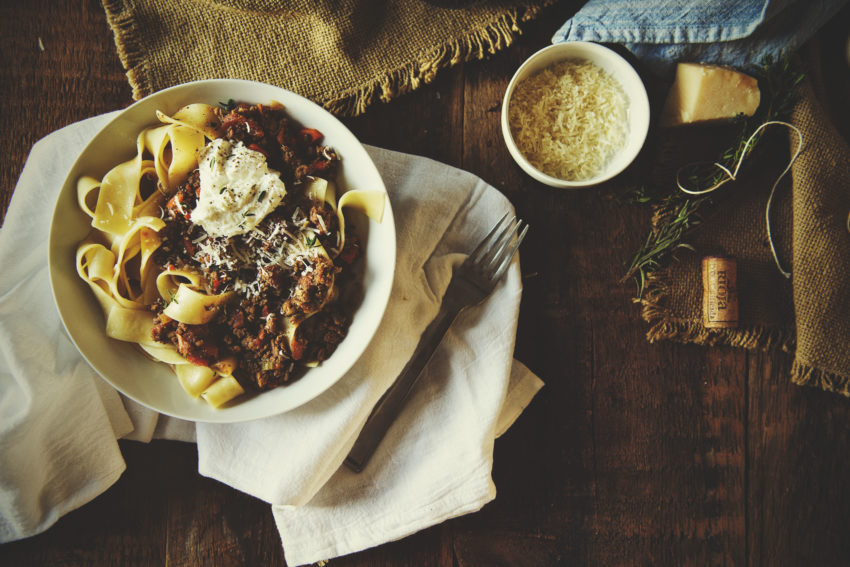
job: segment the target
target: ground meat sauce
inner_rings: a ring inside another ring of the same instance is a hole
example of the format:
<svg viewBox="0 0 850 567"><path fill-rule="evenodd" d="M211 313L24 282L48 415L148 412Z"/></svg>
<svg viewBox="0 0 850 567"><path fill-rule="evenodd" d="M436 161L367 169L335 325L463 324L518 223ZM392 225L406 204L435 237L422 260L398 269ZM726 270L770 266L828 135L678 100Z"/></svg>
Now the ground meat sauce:
<svg viewBox="0 0 850 567"><path fill-rule="evenodd" d="M322 133L295 123L283 109L241 104L222 112L223 137L265 155L269 167L279 172L288 192L282 203L250 232L230 237L211 237L191 221L191 212L196 206L201 189L197 169L168 201L162 216L166 225L160 232L163 242L154 254L154 260L163 270L185 268L202 273L209 293L237 292L209 322L200 326L180 323L162 313L168 302L161 301L153 306L155 322L152 339L173 346L193 364L208 365L232 356L238 361L233 375L246 390L271 389L293 378L299 360L319 361L327 359L345 336L351 318L337 301L326 304L331 288L343 287L352 280L347 270L360 252L355 236L347 234L345 249L337 251L338 215L324 203L318 205L302 193L310 176L333 178L339 159L332 149L321 145ZM306 226L313 231L313 241L321 244L335 259L320 255L300 256L288 265L284 263L267 264L256 260L270 257ZM292 342L284 335L283 319L303 320ZM216 259L204 252L215 245Z"/></svg>

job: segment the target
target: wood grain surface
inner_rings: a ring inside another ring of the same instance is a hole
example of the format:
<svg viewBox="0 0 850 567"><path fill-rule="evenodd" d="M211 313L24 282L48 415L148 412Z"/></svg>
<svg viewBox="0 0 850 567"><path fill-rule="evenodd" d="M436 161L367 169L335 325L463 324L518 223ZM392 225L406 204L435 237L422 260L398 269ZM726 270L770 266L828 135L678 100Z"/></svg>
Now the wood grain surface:
<svg viewBox="0 0 850 567"><path fill-rule="evenodd" d="M498 55L443 71L432 84L345 122L364 143L426 156L469 170L503 191L533 228L520 251L525 284L515 354L546 382L545 388L507 434L496 442L493 474L499 496L480 512L452 520L397 542L331 561L334 567L411 566L690 565L850 565L850 400L791 385L789 355L663 343L648 345L631 286L619 283L627 260L646 234L649 212L620 204L609 196L619 180L594 191L557 191L533 182L512 162L502 141L499 124L501 98L511 74L528 55L547 44L554 30L576 9L569 2L546 11L513 46ZM197 474L197 450L190 444L156 441L148 445L121 441L128 469L112 488L41 535L0 547L0 566L285 565L280 540L268 504ZM101 5L93 0L20 0L0 2L0 99L2 103L0 214L4 214L31 145L39 138L72 122L127 106L132 100ZM850 73L842 58L850 13L846 8L807 49L819 50L837 122L845 135L850 133Z"/></svg>

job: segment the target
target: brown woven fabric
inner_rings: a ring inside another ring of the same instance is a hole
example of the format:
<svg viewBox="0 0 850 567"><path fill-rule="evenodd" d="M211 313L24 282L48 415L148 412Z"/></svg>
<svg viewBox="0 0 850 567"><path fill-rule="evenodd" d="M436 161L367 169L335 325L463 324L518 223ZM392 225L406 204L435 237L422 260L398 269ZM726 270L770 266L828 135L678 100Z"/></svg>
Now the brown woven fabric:
<svg viewBox="0 0 850 567"><path fill-rule="evenodd" d="M766 239L765 206L771 185L787 163L786 131L773 126L766 134L756 160L759 166L746 168L737 181L726 184L712 196L713 202L700 208L701 225L686 237L686 243L694 250L683 248L677 251L676 260L667 269L649 274L642 315L651 325L647 335L650 340L668 339L709 345L725 344L747 348L793 348L795 336L792 284L778 272ZM732 256L738 265L739 326L731 329L706 329L702 322L702 257L711 255ZM715 154L711 144L704 141L714 133L717 137L729 136L730 132L694 127L671 132L672 137L664 142L677 154L673 159L667 151L664 159L680 166ZM779 184L772 212L774 241L782 258L787 264L790 258L791 192L789 179ZM675 186L672 168L663 182L669 187ZM669 212L661 210L652 221L660 224Z"/></svg>
<svg viewBox="0 0 850 567"><path fill-rule="evenodd" d="M360 115L373 101L387 101L432 80L438 70L465 60L484 57L513 43L521 22L529 20L553 0L478 0L473 2L408 0L385 2L360 0L104 0L104 8L135 99L186 81L213 78L235 78L256 80L281 86L305 96L339 115Z"/></svg>
<svg viewBox="0 0 850 567"><path fill-rule="evenodd" d="M795 196L793 209L794 227L794 303L797 321L797 347L793 373L794 383L816 386L850 396L850 236L847 225L850 208L850 148L835 129L816 100L810 87L806 95L796 109L793 118L811 141L811 146L800 158L794 169Z"/></svg>
<svg viewBox="0 0 850 567"><path fill-rule="evenodd" d="M650 325L648 340L668 339L703 344L725 344L749 348L780 348L796 352L791 379L798 384L812 385L850 396L850 237L846 225L850 207L850 149L823 111L808 80L802 86L791 121L804 135L804 148L792 170L792 181L780 184L771 215L774 239L784 265L792 268L793 276L787 281L776 268L766 239L765 206L771 185L786 164L790 150L796 147L796 136L787 144L788 135L777 126L771 126L770 139L752 160L746 175L723 188L699 227L686 240L697 252L682 251L670 267L650 275L642 313ZM720 253L737 257L740 324L736 329L706 329L702 323L702 290L700 261L703 256ZM694 132L677 134L695 139ZM672 139L669 147L684 147Z"/></svg>

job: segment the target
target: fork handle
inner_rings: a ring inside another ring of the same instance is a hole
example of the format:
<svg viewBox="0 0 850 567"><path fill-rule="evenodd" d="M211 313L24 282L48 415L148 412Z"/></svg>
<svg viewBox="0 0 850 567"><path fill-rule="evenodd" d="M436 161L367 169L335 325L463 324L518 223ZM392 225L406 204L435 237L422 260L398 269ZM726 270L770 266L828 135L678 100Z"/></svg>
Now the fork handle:
<svg viewBox="0 0 850 567"><path fill-rule="evenodd" d="M437 316L425 329L412 356L391 386L378 401L344 462L347 467L355 472L361 472L368 462L375 450L398 415L426 365L462 307L453 303L444 301Z"/></svg>

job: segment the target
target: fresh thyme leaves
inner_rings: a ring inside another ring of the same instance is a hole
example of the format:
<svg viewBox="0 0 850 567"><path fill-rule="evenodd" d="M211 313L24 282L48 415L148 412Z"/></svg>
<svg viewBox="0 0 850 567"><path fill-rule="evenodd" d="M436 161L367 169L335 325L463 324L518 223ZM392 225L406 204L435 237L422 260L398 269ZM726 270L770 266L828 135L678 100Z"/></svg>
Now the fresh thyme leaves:
<svg viewBox="0 0 850 567"><path fill-rule="evenodd" d="M644 243L631 260L623 280L631 278L636 282L638 299L643 296L649 274L668 265L679 248L691 248L683 241L687 234L700 223L699 208L711 201L710 197L687 195L673 186L666 195L658 196L652 194L645 185L629 192L625 200L631 203L648 204L654 208L653 226ZM756 74L759 81L763 104L751 118L740 116L734 119L740 126L732 144L718 155L717 163L732 170L738 161L747 157L759 143L763 132L754 133L764 122L785 119L791 112L795 99L794 90L805 76L787 53L776 59L769 55L763 59ZM693 191L714 186L725 177L725 173L715 166L710 168L694 166L682 178ZM753 139L747 147L747 141L752 135Z"/></svg>
<svg viewBox="0 0 850 567"><path fill-rule="evenodd" d="M646 185L639 185L641 186L629 188L622 196L615 196L619 203L630 205L633 204L645 204L652 203L654 199L652 195L648 193Z"/></svg>
<svg viewBox="0 0 850 567"><path fill-rule="evenodd" d="M805 75L787 54L775 62L772 56L767 56L761 66L765 93L767 98L771 103L769 112L775 116L784 117L789 116L796 101L793 91L803 79Z"/></svg>
<svg viewBox="0 0 850 567"><path fill-rule="evenodd" d="M314 234L312 236L306 239L305 238L305 243L308 247L312 248L312 247L316 246L317 240L317 236L318 235Z"/></svg>
<svg viewBox="0 0 850 567"><path fill-rule="evenodd" d="M229 99L225 102L219 102L219 106L224 110L228 112L232 111L236 106L237 103L233 98Z"/></svg>
<svg viewBox="0 0 850 567"><path fill-rule="evenodd" d="M267 192L268 191L264 190L262 191L261 191L258 197L258 202L262 202L265 198L267 196Z"/></svg>

